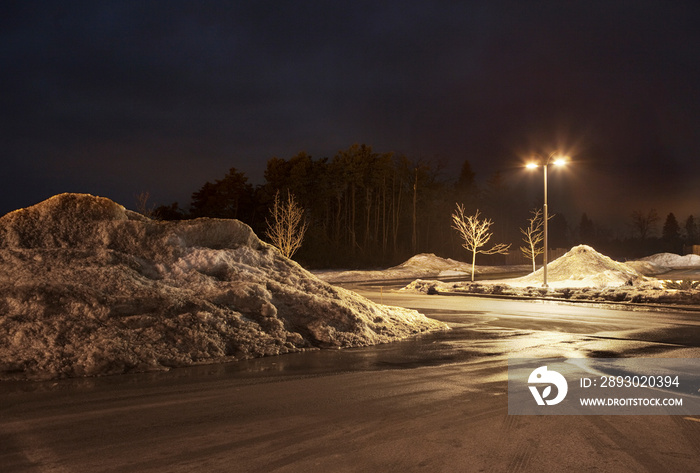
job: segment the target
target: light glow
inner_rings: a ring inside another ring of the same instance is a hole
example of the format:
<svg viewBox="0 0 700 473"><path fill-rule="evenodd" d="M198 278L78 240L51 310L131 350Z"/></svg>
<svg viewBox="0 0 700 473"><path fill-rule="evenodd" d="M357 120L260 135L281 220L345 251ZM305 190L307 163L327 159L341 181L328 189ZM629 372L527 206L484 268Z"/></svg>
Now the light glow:
<svg viewBox="0 0 700 473"><path fill-rule="evenodd" d="M565 157L560 157L556 159L553 164L560 166L565 165L567 162L567 158Z"/></svg>
<svg viewBox="0 0 700 473"><path fill-rule="evenodd" d="M533 162L531 162L526 164L526 168L530 169L534 169L538 167L538 164Z"/></svg>

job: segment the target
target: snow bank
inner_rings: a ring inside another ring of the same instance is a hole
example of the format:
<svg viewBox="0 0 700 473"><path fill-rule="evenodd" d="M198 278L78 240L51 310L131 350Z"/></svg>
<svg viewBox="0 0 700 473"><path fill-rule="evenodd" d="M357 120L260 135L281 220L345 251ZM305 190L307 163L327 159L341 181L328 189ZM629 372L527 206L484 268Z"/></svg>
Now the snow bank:
<svg viewBox="0 0 700 473"><path fill-rule="evenodd" d="M401 290L431 294L453 294L506 297L520 299L544 299L595 302L608 302L634 304L646 304L682 306L690 307L700 305L700 292L696 282L678 281L680 282L651 280L630 286L588 287L561 287L556 284L547 288L539 286L511 286L505 281L500 282L492 281L450 283L417 279Z"/></svg>
<svg viewBox="0 0 700 473"><path fill-rule="evenodd" d="M543 288L542 270L520 278L472 282L449 283L441 281L417 279L401 290L408 291L435 294L489 295L493 296L519 298L540 298L560 300L606 302L637 304L651 304L697 306L700 302L700 290L697 281L664 281L654 278L647 278L634 269L639 268L650 273L667 269L650 262L619 263L585 245L579 245L548 265L548 288Z"/></svg>
<svg viewBox="0 0 700 473"><path fill-rule="evenodd" d="M669 253L660 253L647 257L643 258L639 261L644 261L652 263L659 266L664 266L670 268L678 268L685 267L700 266L700 255L688 254L684 256L681 256L677 254Z"/></svg>
<svg viewBox="0 0 700 473"><path fill-rule="evenodd" d="M588 245L580 245L573 248L564 255L548 264L548 284L553 287L605 287L625 285L630 285L646 280L642 274L627 264L618 262L598 252ZM509 285L522 287L542 284L543 278L543 268L524 277L512 279L507 281Z"/></svg>
<svg viewBox="0 0 700 473"><path fill-rule="evenodd" d="M448 258L441 258L432 253L423 253L414 256L396 267L397 268L424 270L439 272L450 270L456 270L471 271L471 265L467 263L462 262Z"/></svg>
<svg viewBox="0 0 700 473"><path fill-rule="evenodd" d="M653 290L660 288L661 282L654 280L650 280L627 264L617 262L586 245L578 245L564 255L548 264L548 285L550 290L568 289L564 297L569 298L573 294L568 288L596 288L600 289L635 286ZM469 282L448 283L437 281L415 280L402 290L422 292L431 294L446 293L496 294L529 297L530 296L540 296L547 293L548 289L540 289L543 283L543 268L524 277L500 280L481 281L477 283ZM590 293L584 291L577 294L582 298L590 297ZM536 292L519 290L523 288L536 288ZM616 294L610 297L627 297Z"/></svg>
<svg viewBox="0 0 700 473"><path fill-rule="evenodd" d="M462 276L471 275L471 264L447 258L439 257L431 253L424 253L413 256L402 264L387 269L363 271L319 271L314 273L320 278L326 281L335 283L344 282L390 280L435 277ZM477 266L475 271L477 274L494 270L494 267L482 266Z"/></svg>
<svg viewBox="0 0 700 473"><path fill-rule="evenodd" d="M0 379L35 379L112 374L234 360L293 352L316 347L353 347L388 342L425 331L445 329L445 325L410 310L377 305L357 294L326 284L257 238L250 228L237 220L203 219L179 222L157 222L125 209L109 199L80 194L61 194L34 206L9 213L0 219Z"/></svg>
<svg viewBox="0 0 700 473"><path fill-rule="evenodd" d="M624 263L641 274L645 276L653 276L664 273L669 271L669 268L649 261L635 260L631 260Z"/></svg>

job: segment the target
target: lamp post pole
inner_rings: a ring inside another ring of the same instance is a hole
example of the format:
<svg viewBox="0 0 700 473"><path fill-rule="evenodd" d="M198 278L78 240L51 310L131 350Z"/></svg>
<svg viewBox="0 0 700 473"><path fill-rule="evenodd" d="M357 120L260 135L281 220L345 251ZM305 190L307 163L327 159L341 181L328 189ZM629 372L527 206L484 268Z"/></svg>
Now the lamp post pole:
<svg viewBox="0 0 700 473"><path fill-rule="evenodd" d="M544 240L543 263L543 287L548 288L547 277L548 253L548 211L547 196L548 192L547 187L547 171L549 163L549 158L545 163L543 167L544 181L544 204L543 208L544 218Z"/></svg>
<svg viewBox="0 0 700 473"><path fill-rule="evenodd" d="M553 152L546 158L540 155L535 155L542 164L544 181L544 199L543 214L544 222L544 240L543 263L543 287L547 288L548 286L547 278L548 254L549 247L548 236L548 221L549 217L548 212L548 167L553 158L557 157L553 162L554 165L559 166L565 165L569 157L558 155L558 153ZM533 169L539 167L537 160L527 163L528 168Z"/></svg>

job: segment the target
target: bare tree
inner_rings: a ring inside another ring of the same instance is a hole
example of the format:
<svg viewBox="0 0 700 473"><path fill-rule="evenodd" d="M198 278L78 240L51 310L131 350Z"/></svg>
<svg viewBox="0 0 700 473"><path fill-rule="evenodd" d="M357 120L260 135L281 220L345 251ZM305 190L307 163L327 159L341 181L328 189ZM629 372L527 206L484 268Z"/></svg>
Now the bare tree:
<svg viewBox="0 0 700 473"><path fill-rule="evenodd" d="M651 209L648 213L644 214L640 211L634 211L631 216L633 228L638 232L640 239L644 240L645 239L655 232L657 222L659 221L659 217L655 209Z"/></svg>
<svg viewBox="0 0 700 473"><path fill-rule="evenodd" d="M544 238L544 221L543 214L541 209L536 209L531 211L532 217L528 219L529 226L525 229L521 228L520 230L524 237L523 240L527 246L521 246L520 249L523 255L532 261L533 273L536 269L536 257L544 253L544 245L541 245ZM554 215L551 215L547 217L549 221Z"/></svg>
<svg viewBox="0 0 700 473"><path fill-rule="evenodd" d="M493 223L490 219L479 220L479 210L472 216L465 216L464 211L464 205L457 204L457 209L452 215L453 224L452 226L460 235L464 241L463 247L467 250L472 252L472 265L471 280L474 280L476 254L507 254L511 244L507 245L500 243L487 250L481 248L488 242L492 235L488 230Z"/></svg>
<svg viewBox="0 0 700 473"><path fill-rule="evenodd" d="M304 218L304 210L297 203L293 194L287 192L286 200L280 201L279 190L275 195L273 206L271 210L271 219L266 219L268 229L266 233L272 244L278 248L286 258L291 258L296 251L300 248L306 232L308 228L308 224Z"/></svg>
<svg viewBox="0 0 700 473"><path fill-rule="evenodd" d="M136 211L147 217L152 217L156 205L150 205L148 202L150 198L150 193L147 191L143 191L135 195L136 205Z"/></svg>

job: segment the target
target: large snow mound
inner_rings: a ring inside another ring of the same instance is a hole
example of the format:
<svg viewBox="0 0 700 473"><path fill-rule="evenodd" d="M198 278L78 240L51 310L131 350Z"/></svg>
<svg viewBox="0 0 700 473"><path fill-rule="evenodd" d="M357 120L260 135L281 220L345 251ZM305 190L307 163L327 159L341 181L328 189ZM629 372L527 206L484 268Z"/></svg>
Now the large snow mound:
<svg viewBox="0 0 700 473"><path fill-rule="evenodd" d="M580 245L574 247L567 253L548 264L548 285L555 287L602 287L628 285L644 281L645 277L639 272L627 264L618 262L598 252L588 245ZM522 286L543 284L543 268L540 269L524 277L507 280L508 284L514 286Z"/></svg>
<svg viewBox="0 0 700 473"><path fill-rule="evenodd" d="M683 256L671 253L659 253L648 257L641 258L641 261L647 261L659 266L663 266L671 268L678 268L685 267L700 266L700 255L688 254Z"/></svg>
<svg viewBox="0 0 700 473"><path fill-rule="evenodd" d="M36 379L113 374L233 360L299 351L310 348L362 346L393 341L426 331L445 329L445 325L411 310L379 305L349 291L326 284L260 240L248 226L236 220L205 219L177 222L157 222L129 210L108 199L82 194L61 194L31 207L14 211L0 219L0 379Z"/></svg>
<svg viewBox="0 0 700 473"><path fill-rule="evenodd" d="M543 288L543 273L542 269L523 277L510 279L449 283L441 281L417 279L400 290L432 294L494 295L501 297L533 298L550 298L568 300L584 300L602 302L609 301L618 302L697 305L700 298L694 285L677 282L678 287L669 290L666 283L655 278L646 277L634 268L639 267L643 270L652 272L657 271L660 267L647 262L641 265L631 265L617 262L585 245L580 245L571 249L568 253L548 264L548 288Z"/></svg>

